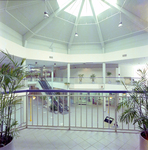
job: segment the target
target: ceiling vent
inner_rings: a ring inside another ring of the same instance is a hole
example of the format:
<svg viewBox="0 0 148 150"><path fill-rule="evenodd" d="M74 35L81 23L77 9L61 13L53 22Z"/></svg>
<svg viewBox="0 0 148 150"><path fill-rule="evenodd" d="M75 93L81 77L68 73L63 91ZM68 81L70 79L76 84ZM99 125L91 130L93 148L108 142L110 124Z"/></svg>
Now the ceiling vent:
<svg viewBox="0 0 148 150"><path fill-rule="evenodd" d="M49 56L50 59L53 59L53 56Z"/></svg>
<svg viewBox="0 0 148 150"><path fill-rule="evenodd" d="M127 54L123 54L122 57L127 57Z"/></svg>

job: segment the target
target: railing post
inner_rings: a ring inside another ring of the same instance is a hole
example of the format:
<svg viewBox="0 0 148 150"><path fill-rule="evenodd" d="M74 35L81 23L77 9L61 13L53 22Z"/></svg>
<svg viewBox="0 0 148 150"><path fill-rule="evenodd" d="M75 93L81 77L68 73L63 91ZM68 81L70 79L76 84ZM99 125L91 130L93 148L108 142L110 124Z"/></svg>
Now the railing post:
<svg viewBox="0 0 148 150"><path fill-rule="evenodd" d="M28 96L26 91L26 128L28 128Z"/></svg>
<svg viewBox="0 0 148 150"><path fill-rule="evenodd" d="M117 107L119 96L119 94L117 93L115 93L115 125L114 123L115 128L115 132L117 132Z"/></svg>
<svg viewBox="0 0 148 150"><path fill-rule="evenodd" d="M70 93L68 91L67 96L68 94L68 98L69 110L69 131L71 129L70 122L70 104L71 106L70 101Z"/></svg>

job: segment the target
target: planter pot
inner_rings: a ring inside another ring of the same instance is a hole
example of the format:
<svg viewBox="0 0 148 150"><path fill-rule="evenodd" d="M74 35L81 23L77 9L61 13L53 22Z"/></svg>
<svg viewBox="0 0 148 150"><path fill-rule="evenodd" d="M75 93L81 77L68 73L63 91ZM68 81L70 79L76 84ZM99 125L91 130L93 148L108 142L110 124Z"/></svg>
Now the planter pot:
<svg viewBox="0 0 148 150"><path fill-rule="evenodd" d="M140 150L148 150L148 140L147 140L144 138L143 138L141 134L144 132L141 132L140 137Z"/></svg>
<svg viewBox="0 0 148 150"><path fill-rule="evenodd" d="M111 84L111 81L109 79L108 83Z"/></svg>
<svg viewBox="0 0 148 150"><path fill-rule="evenodd" d="M10 143L5 146L0 148L0 150L15 150L14 146L14 142L12 141L14 141L13 139Z"/></svg>
<svg viewBox="0 0 148 150"><path fill-rule="evenodd" d="M58 114L58 111L54 111L55 114Z"/></svg>

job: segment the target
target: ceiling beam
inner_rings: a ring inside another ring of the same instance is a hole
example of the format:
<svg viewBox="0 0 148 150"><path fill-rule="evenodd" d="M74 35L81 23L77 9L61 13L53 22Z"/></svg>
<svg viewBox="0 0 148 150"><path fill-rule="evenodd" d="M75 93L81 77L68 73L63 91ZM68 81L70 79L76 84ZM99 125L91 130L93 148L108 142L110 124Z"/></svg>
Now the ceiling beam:
<svg viewBox="0 0 148 150"><path fill-rule="evenodd" d="M93 15L97 28L97 30L100 40L103 52L104 54L104 42L101 30L98 20L96 15L92 4L92 0L89 0L89 1Z"/></svg>
<svg viewBox="0 0 148 150"><path fill-rule="evenodd" d="M114 8L126 15L129 19L130 18L131 21L136 24L139 28L148 32L147 25L148 27L148 22L145 21L133 14L121 7L116 4L112 4L104 0L102 0L103 2L112 8Z"/></svg>
<svg viewBox="0 0 148 150"><path fill-rule="evenodd" d="M76 27L79 21L82 10L85 0L82 0L79 12L77 17L76 18L75 23L72 30L70 38L68 45L68 51L70 49L72 42L75 36Z"/></svg>
<svg viewBox="0 0 148 150"><path fill-rule="evenodd" d="M25 34L23 36L23 44L24 42L24 41L28 40L30 38L35 35L41 30L48 24L52 21L54 17L58 16L60 14L68 7L76 0L73 0L67 4L62 8L60 8L54 12L49 16L50 17L42 20L44 21L42 21L38 24L35 26Z"/></svg>

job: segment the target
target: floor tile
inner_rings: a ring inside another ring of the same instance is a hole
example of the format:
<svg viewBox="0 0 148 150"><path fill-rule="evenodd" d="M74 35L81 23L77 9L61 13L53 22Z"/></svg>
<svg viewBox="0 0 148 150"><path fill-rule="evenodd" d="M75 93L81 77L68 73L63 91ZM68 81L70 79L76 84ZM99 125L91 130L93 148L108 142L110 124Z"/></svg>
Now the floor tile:
<svg viewBox="0 0 148 150"><path fill-rule="evenodd" d="M85 149L87 150L97 150L95 147L91 146L87 148Z"/></svg>
<svg viewBox="0 0 148 150"><path fill-rule="evenodd" d="M100 150L104 148L105 146L106 148L106 146L99 142L95 142L97 143L93 144L93 148L94 147L99 150L100 148Z"/></svg>
<svg viewBox="0 0 148 150"><path fill-rule="evenodd" d="M84 150L81 146L77 145L70 150Z"/></svg>
<svg viewBox="0 0 148 150"><path fill-rule="evenodd" d="M91 138L84 140L87 142L91 145L92 145L97 142L96 140L91 137Z"/></svg>
<svg viewBox="0 0 148 150"><path fill-rule="evenodd" d="M18 138L14 140L14 145L16 149L17 150L119 150L139 150L139 134L119 133L105 132L101 132L81 131L76 131L70 130L72 131L62 130L57 130L37 129L25 129L20 131L20 135Z"/></svg>
<svg viewBox="0 0 148 150"><path fill-rule="evenodd" d="M90 145L88 142L84 141L80 143L79 142L79 146L80 146L85 149L91 146Z"/></svg>

